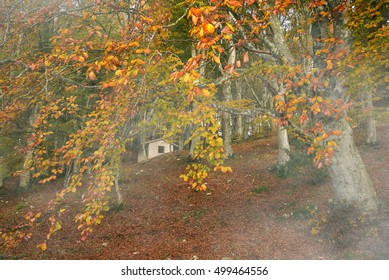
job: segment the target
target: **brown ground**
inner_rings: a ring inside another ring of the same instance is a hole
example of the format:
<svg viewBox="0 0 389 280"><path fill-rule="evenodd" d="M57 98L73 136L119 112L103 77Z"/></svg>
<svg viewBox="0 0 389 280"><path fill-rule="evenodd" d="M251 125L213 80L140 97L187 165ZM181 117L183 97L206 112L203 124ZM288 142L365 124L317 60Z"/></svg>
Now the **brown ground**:
<svg viewBox="0 0 389 280"><path fill-rule="evenodd" d="M227 162L234 170L233 174L212 174L208 184L208 192L196 193L188 189L178 177L183 172L186 162L186 154L182 152L159 157L146 163L126 164L121 185L124 197L124 209L118 212L113 210L107 213L104 221L86 241L80 241L80 234L76 229L77 225L72 221L76 209L80 207L80 194L76 194L77 201L72 201L63 207L67 209L63 227L49 242L47 251L42 252L34 247L43 241L47 229L43 226L36 230L32 239L9 251L0 250L0 258L7 259L346 259L389 259L389 140L389 125L379 129L380 145L376 147L364 146L357 137L362 156L378 192L382 208L380 216L370 221L357 214L348 215L330 215L333 196L329 179L315 185L309 173L313 172L309 166L303 167L292 176L284 179L278 177L270 170L276 161L276 143L274 138L249 141L235 146L236 157ZM37 211L45 208L48 200L52 198L63 182L38 186L27 193L6 193L0 196L0 228L10 227L21 220L20 215L30 209ZM8 190L15 184L15 180L8 180Z"/></svg>

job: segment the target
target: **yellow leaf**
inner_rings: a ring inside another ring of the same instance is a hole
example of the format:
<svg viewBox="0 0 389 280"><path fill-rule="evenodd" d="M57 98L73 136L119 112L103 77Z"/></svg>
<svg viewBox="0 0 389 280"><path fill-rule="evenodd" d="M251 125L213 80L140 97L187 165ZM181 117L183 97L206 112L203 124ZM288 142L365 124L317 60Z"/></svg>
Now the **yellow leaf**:
<svg viewBox="0 0 389 280"><path fill-rule="evenodd" d="M211 54L212 57L215 63L220 64L221 63L219 58L215 55L213 54Z"/></svg>
<svg viewBox="0 0 389 280"><path fill-rule="evenodd" d="M46 243L41 243L43 244L37 244L39 245L35 246L43 251L44 251L48 248L47 247Z"/></svg>
<svg viewBox="0 0 389 280"><path fill-rule="evenodd" d="M140 46L139 42L135 41L128 43L128 46L131 47L136 47Z"/></svg>
<svg viewBox="0 0 389 280"><path fill-rule="evenodd" d="M210 24L212 23L208 23L203 26L203 30L206 32L204 33L211 34L213 33L215 29L214 25Z"/></svg>
<svg viewBox="0 0 389 280"><path fill-rule="evenodd" d="M333 147L337 146L336 142L334 141L328 141L328 147Z"/></svg>
<svg viewBox="0 0 389 280"><path fill-rule="evenodd" d="M60 230L62 227L59 221L57 221L55 225L53 233L54 232Z"/></svg>
<svg viewBox="0 0 389 280"><path fill-rule="evenodd" d="M190 75L187 73L186 73L183 78L183 82L187 83L187 81L188 83L190 79Z"/></svg>
<svg viewBox="0 0 389 280"><path fill-rule="evenodd" d="M211 96L210 95L210 93L207 89L203 89L203 91L202 91L204 96L207 97Z"/></svg>
<svg viewBox="0 0 389 280"><path fill-rule="evenodd" d="M232 32L234 32L235 29L233 27L230 23L226 22L227 25Z"/></svg>

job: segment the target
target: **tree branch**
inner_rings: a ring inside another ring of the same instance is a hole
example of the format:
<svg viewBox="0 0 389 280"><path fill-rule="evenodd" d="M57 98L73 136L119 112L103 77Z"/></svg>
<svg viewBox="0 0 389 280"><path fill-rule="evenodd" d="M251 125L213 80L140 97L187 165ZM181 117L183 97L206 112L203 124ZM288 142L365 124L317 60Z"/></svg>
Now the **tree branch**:
<svg viewBox="0 0 389 280"><path fill-rule="evenodd" d="M220 111L229 113L232 115L251 116L253 116L259 113L262 114L271 115L269 116L275 117L274 113L265 108L242 109L239 109L226 106L219 103L211 103L213 104L209 104L214 108L220 110Z"/></svg>

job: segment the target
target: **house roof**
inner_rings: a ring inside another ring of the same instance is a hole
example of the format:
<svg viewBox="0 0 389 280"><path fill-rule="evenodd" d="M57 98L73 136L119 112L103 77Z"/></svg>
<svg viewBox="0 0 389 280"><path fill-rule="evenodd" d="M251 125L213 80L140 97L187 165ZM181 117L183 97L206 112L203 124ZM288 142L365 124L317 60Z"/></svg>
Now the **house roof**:
<svg viewBox="0 0 389 280"><path fill-rule="evenodd" d="M160 141L162 141L168 144L178 147L178 145L176 144L167 142L166 140L162 138L160 138L151 140L145 142L145 144L148 144Z"/></svg>

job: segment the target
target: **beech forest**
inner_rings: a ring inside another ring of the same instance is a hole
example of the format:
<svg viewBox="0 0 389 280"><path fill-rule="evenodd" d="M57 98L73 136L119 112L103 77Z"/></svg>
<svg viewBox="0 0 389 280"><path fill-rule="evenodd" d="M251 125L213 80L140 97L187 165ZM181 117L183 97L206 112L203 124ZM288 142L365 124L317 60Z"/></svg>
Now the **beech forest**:
<svg viewBox="0 0 389 280"><path fill-rule="evenodd" d="M389 0L35 0L2 0L0 4L0 259L315 259L389 259L389 115L388 75L389 59Z"/></svg>

